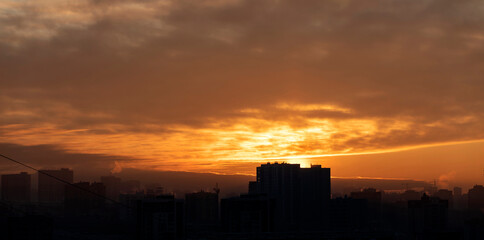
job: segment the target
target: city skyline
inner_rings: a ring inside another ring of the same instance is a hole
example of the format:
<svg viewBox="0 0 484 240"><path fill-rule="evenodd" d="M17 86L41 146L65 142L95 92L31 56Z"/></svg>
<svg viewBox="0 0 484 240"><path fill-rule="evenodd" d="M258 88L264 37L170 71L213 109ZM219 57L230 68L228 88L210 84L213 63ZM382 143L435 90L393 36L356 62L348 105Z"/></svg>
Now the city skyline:
<svg viewBox="0 0 484 240"><path fill-rule="evenodd" d="M359 239L363 237L374 239L450 239L479 239L483 232L484 185L475 185L466 192L457 186L452 189L440 189L435 185L428 185L419 191L405 183L405 191L385 191L374 184L358 187L354 183L348 188L335 190L330 168L314 165L309 168L302 168L300 164L269 162L256 168L256 180L245 182L245 188L242 192L223 195L218 183L209 190L186 191L180 194L165 189L166 180L142 184L137 180L127 180L111 175L98 177L101 181L72 181L76 171L68 168L39 170L2 154L1 157L27 168L37 171L38 175L34 178L27 173L1 175L0 225L4 236L10 239L30 239L34 238L49 239L75 239L86 236L96 239L194 239L315 239ZM38 188L31 188L37 177ZM38 198L30 196L38 192Z"/></svg>

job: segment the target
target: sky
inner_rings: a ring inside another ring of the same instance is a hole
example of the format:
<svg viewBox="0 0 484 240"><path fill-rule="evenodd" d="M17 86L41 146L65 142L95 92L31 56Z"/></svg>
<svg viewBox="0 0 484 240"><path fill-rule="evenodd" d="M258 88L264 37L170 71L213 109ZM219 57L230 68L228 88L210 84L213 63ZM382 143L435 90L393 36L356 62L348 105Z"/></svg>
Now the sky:
<svg viewBox="0 0 484 240"><path fill-rule="evenodd" d="M257 164L275 161L329 166L337 177L357 177L407 178L425 180L439 179L444 185L451 179L471 184L484 183L484 1L427 0L415 1L391 0L311 0L299 1L277 0L148 0L144 1L60 0L24 1L0 0L0 150L42 168L62 165L103 167L118 172L125 168L229 174L254 174ZM54 152L64 154L62 158L49 156Z"/></svg>

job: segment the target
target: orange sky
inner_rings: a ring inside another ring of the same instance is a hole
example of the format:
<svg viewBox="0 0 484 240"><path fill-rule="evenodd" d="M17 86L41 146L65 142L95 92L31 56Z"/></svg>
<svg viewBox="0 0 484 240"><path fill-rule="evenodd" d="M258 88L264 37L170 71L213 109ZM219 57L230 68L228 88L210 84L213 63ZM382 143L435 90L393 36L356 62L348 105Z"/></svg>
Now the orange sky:
<svg viewBox="0 0 484 240"><path fill-rule="evenodd" d="M28 1L0 1L0 143L27 146L48 145L69 153L86 153L120 157L116 163L110 158L96 164L119 169L128 167L227 174L254 174L255 165L269 161L285 161L304 164L320 163L333 168L333 175L340 177L412 178L425 180L440 179L441 185L482 183L484 166L484 82L482 78L484 71L484 3L480 1L335 1L270 1L219 0L215 1L66 1L62 0ZM53 165L48 156L41 156L44 160L35 163L44 166Z"/></svg>

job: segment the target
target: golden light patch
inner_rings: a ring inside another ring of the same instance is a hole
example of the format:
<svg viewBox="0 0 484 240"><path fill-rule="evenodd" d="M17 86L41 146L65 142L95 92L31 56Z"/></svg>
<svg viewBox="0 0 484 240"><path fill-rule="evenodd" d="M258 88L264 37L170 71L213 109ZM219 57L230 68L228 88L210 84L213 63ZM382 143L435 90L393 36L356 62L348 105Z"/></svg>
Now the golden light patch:
<svg viewBox="0 0 484 240"><path fill-rule="evenodd" d="M347 108L340 107L335 105L327 104L304 104L284 103L280 103L276 105L277 110L278 109L288 110L297 111L321 111L321 110L325 111L329 111L347 113L351 113L352 111L351 109Z"/></svg>

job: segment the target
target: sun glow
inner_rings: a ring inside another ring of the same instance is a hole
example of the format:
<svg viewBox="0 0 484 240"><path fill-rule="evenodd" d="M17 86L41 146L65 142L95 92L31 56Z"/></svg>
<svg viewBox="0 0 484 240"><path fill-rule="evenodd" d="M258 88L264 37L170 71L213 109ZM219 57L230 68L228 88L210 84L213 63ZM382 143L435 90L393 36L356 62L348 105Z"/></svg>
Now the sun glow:
<svg viewBox="0 0 484 240"><path fill-rule="evenodd" d="M226 174L235 173L252 174L253 168L243 169L239 165L243 163L257 163L269 161L283 161L300 164L304 167L310 167L311 163L320 163L322 158L341 156L364 155L401 151L433 144L401 145L390 146L384 142L386 138L392 139L393 132L409 131L411 124L403 120L373 119L359 119L347 118L336 120L315 117L300 119L271 119L263 116L269 110L253 108L249 110L242 110L250 116L239 117L230 124L214 121L206 126L197 128L184 125L144 125L139 127L147 130L138 132L134 131L126 131L127 126L116 124L99 125L90 129L66 129L54 124L20 124L6 125L1 127L0 141L34 145L47 144L58 145L70 152L128 156L137 160L116 163L121 167L150 168L165 170L179 170L201 172L212 172ZM284 104L277 107L301 111L319 109L352 112L341 107L325 105L311 105Z"/></svg>
<svg viewBox="0 0 484 240"><path fill-rule="evenodd" d="M326 104L304 104L284 103L280 103L276 105L277 110L278 109L288 110L295 111L328 111L335 112L348 113L352 113L352 109L340 107L336 105Z"/></svg>
<svg viewBox="0 0 484 240"><path fill-rule="evenodd" d="M305 158L292 158L294 159L290 159L284 162L286 162L292 164L301 164L299 165L303 168L310 168L312 164L310 160Z"/></svg>

